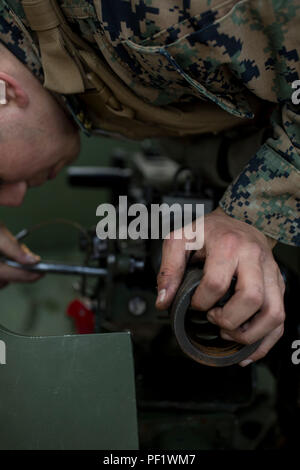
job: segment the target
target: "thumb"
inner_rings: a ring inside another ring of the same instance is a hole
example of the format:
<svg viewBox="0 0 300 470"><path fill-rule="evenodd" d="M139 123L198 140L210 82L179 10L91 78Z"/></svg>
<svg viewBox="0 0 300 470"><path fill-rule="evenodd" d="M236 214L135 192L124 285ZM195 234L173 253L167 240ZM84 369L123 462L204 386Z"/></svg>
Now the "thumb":
<svg viewBox="0 0 300 470"><path fill-rule="evenodd" d="M172 302L175 295L181 283L185 270L189 253L185 248L186 241L184 239L180 240L174 239L166 239L163 244L162 253L162 259L159 273L157 277L157 282L158 294L156 302L156 307L160 310L164 310L168 308Z"/></svg>
<svg viewBox="0 0 300 470"><path fill-rule="evenodd" d="M36 263L40 260L39 256L32 253L26 245L21 245L17 240L4 225L0 225L0 252L5 256L18 262L22 264L30 264Z"/></svg>

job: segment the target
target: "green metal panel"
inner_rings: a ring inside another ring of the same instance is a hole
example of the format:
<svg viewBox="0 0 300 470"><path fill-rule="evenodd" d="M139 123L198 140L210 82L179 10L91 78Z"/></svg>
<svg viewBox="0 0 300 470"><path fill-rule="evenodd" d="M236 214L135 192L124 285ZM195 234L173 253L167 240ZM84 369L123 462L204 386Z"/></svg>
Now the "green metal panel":
<svg viewBox="0 0 300 470"><path fill-rule="evenodd" d="M0 366L0 449L136 449L138 445L133 361L130 334L126 333L33 337L18 335L0 327L0 340L6 344L6 364Z"/></svg>

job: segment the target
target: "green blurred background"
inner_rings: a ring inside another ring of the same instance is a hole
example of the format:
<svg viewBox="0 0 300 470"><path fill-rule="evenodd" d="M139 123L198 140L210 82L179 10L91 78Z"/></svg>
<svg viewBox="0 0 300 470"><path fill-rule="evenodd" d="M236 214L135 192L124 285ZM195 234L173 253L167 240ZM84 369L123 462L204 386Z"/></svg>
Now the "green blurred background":
<svg viewBox="0 0 300 470"><path fill-rule="evenodd" d="M57 275L48 275L34 284L12 284L0 291L0 324L16 332L29 335L52 335L69 333L73 332L73 322L65 314L67 306L71 300L79 296L74 292L73 285L77 278L69 276ZM14 235L24 228L29 228L34 225L51 219L62 218L78 222L87 229L97 223L96 212L97 206L107 199L108 194L106 190L74 188L67 185L66 168L53 180L40 187L30 189L22 206L17 208L0 207L0 219ZM74 228L64 225L49 225L34 232L27 237L24 242L35 252L45 259L58 261L79 262L84 258L78 249L78 233ZM84 166L88 165L103 166L108 164L112 151L119 146L129 151L133 151L138 148L138 144L105 138L83 137L80 156L74 164Z"/></svg>

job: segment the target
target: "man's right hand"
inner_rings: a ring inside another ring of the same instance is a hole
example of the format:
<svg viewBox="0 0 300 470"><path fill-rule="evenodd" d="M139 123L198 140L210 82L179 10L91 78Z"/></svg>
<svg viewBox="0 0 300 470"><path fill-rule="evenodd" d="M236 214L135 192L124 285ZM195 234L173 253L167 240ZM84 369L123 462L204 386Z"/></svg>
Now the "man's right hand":
<svg viewBox="0 0 300 470"><path fill-rule="evenodd" d="M0 257L1 255L23 264L34 264L40 261L40 257L32 253L25 244L20 244L17 240L4 225L0 222ZM35 273L20 269L10 267L0 261L0 288L4 287L11 282L34 282L42 277L40 273Z"/></svg>
<svg viewBox="0 0 300 470"><path fill-rule="evenodd" d="M284 299L285 283L277 263L274 258L272 250L276 242L261 232L254 226L229 216L219 207L212 212L206 215L204 221L204 244L202 248L194 253L192 261L198 262L205 260L203 277L192 298L191 303L193 309L208 313L207 317L210 322L220 327L220 334L223 339L247 345L254 344L257 340L262 340L261 344L253 354L239 364L245 366L265 356L268 352L283 335L285 315ZM156 305L159 310L166 310L170 305L182 280L190 252L186 250L185 245L187 241L184 237L176 240L174 236L164 240L162 262L158 279L158 297ZM227 301L223 307L215 307L216 303L225 295L230 286L233 276L237 277L234 295Z"/></svg>

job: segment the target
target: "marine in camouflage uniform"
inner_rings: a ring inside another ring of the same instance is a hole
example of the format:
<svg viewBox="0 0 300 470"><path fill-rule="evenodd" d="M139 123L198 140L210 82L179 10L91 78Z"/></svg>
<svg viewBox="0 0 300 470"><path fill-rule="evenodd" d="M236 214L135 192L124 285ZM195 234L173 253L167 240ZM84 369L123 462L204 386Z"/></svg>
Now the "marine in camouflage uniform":
<svg viewBox="0 0 300 470"><path fill-rule="evenodd" d="M233 0L227 1L213 0L65 0L59 2L63 12L72 29L91 44L126 86L147 103L163 108L180 103L189 103L195 101L210 102L240 120L250 120L255 117L250 98L254 95L266 105L270 103L274 105L271 121L272 131L269 137L250 160L236 179L226 190L219 204L227 214L253 225L265 234L287 244L300 246L300 106L292 103L293 83L300 78L300 0ZM0 39L32 72L46 86L41 60L41 53L36 33L29 27L21 2L17 0L0 0ZM74 103L67 99L74 117L79 118Z"/></svg>

